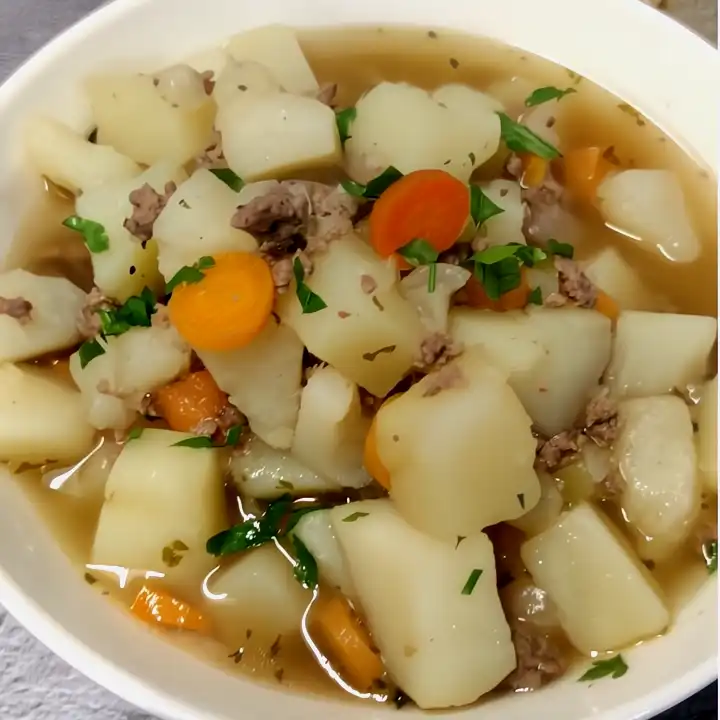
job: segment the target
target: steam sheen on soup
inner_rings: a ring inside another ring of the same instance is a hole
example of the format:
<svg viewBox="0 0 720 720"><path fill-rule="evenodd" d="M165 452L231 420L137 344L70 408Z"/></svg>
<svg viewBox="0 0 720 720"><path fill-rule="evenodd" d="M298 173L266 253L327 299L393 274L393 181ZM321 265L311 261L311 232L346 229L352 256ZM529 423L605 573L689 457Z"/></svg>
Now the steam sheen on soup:
<svg viewBox="0 0 720 720"><path fill-rule="evenodd" d="M96 75L85 84L93 123L86 136L49 117L31 118L25 131L28 160L47 184L43 201L27 220L0 279L0 455L34 499L87 581L138 618L225 668L307 691L340 689L359 698L431 709L467 705L493 690L532 691L569 671L585 682L632 672L626 649L666 632L683 601L717 566L716 236L713 179L637 111L573 73L505 47L438 31L375 28L304 32L271 26L234 37L222 48L181 64L140 74Z"/></svg>

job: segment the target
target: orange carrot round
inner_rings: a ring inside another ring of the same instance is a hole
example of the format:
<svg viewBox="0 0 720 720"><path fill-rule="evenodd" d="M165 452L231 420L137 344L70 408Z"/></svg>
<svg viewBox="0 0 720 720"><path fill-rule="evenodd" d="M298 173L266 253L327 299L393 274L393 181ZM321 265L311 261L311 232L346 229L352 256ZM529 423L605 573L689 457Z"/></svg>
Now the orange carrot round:
<svg viewBox="0 0 720 720"><path fill-rule="evenodd" d="M222 351L240 348L250 343L263 328L270 317L274 300L274 284L269 266L260 256L248 253L239 252L214 255L214 265L204 271L204 277L197 283L181 285L174 290L168 306L171 321L181 335L194 347L201 350Z"/></svg>
<svg viewBox="0 0 720 720"><path fill-rule="evenodd" d="M440 170L419 170L406 175L388 188L375 203L370 218L370 241L376 252L382 257L389 257L414 239L424 239L439 252L447 250L457 241L466 225L470 212L470 194L468 186L447 172Z"/></svg>
<svg viewBox="0 0 720 720"><path fill-rule="evenodd" d="M209 629L209 622L195 607L188 603L178 599L163 590L143 586L131 606L131 612L142 621L149 624L157 624L171 628L196 631L206 633Z"/></svg>
<svg viewBox="0 0 720 720"><path fill-rule="evenodd" d="M613 298L603 291L599 289L597 296L595 307L595 310L606 316L614 322L617 321L620 314L620 308Z"/></svg>
<svg viewBox="0 0 720 720"><path fill-rule="evenodd" d="M204 370L189 375L158 390L154 394L154 403L161 416L165 419L172 430L183 432L191 432L203 422L217 418L228 404L227 395L221 391L208 371Z"/></svg>

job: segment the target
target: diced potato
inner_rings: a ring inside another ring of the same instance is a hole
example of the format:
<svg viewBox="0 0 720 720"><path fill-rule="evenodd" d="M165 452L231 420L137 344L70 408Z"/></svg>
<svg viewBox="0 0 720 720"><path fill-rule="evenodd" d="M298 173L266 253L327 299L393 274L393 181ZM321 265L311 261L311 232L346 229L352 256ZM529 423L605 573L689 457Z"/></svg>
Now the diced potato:
<svg viewBox="0 0 720 720"><path fill-rule="evenodd" d="M688 263L696 260L700 253L700 243L688 214L682 189L674 174L667 170L629 169L611 175L600 184L597 193L600 210L605 220L643 248L676 262Z"/></svg>
<svg viewBox="0 0 720 720"><path fill-rule="evenodd" d="M706 490L713 493L717 493L718 452L717 453L718 437L718 383L717 376L705 384L700 403L698 417L698 463Z"/></svg>
<svg viewBox="0 0 720 720"><path fill-rule="evenodd" d="M29 159L34 165L37 171L58 185L76 194L87 191L104 183L122 181L140 174L141 168L131 159L121 154L110 146L91 143L79 133L75 132L59 121L44 116L29 120L25 129L25 143Z"/></svg>
<svg viewBox="0 0 720 720"><path fill-rule="evenodd" d="M532 537L543 532L555 523L562 512L564 501L562 494L555 479L546 473L540 472L538 478L540 483L541 493L538 503L528 513L508 523L525 533L526 537Z"/></svg>
<svg viewBox="0 0 720 720"><path fill-rule="evenodd" d="M396 400L383 406L376 417L376 441L379 458L391 477L391 496L400 513L415 527L436 537L448 540L471 535L490 525L519 518L534 507L540 498L540 486L534 468L536 442L531 432L531 421L506 381L507 375L488 364L480 349L469 350L438 373L427 376Z"/></svg>
<svg viewBox="0 0 720 720"><path fill-rule="evenodd" d="M545 299L554 294L559 293L559 275L557 271L554 267L534 267L525 269L526 278L528 284L531 289L539 288L542 298Z"/></svg>
<svg viewBox="0 0 720 720"><path fill-rule="evenodd" d="M37 276L23 270L17 269L0 274L0 297L7 299L22 298L32 305L28 319L22 320L6 315L0 315L0 362L12 362L30 359L44 354L69 348L80 340L77 323L85 301L85 294L70 282L63 278Z"/></svg>
<svg viewBox="0 0 720 720"><path fill-rule="evenodd" d="M430 293L429 286L429 266L422 266L417 268L403 278L400 283L400 292L416 309L425 330L429 333L447 333L448 319L448 314L452 297L456 292L466 285L471 273L467 270L458 266L445 263L437 263L435 289Z"/></svg>
<svg viewBox="0 0 720 720"><path fill-rule="evenodd" d="M492 362L510 374L509 382L538 429L546 435L551 436L571 426L584 406L608 363L611 346L611 321L595 311L571 307L559 308L540 308L502 313L454 308L450 314L450 333L453 339L468 346L481 345Z"/></svg>
<svg viewBox="0 0 720 720"><path fill-rule="evenodd" d="M222 137L224 155L231 169L246 181L293 175L296 171L331 167L342 163L342 150L333 109L315 99L286 93L270 94L248 90L223 105L218 114L216 126Z"/></svg>
<svg viewBox="0 0 720 720"><path fill-rule="evenodd" d="M363 455L365 439L370 426L370 419L363 416L360 398L357 386L332 367L327 366L316 370L309 379L302 392L300 407L292 450L294 456L322 476L342 487L358 488L368 484L371 479L363 466Z"/></svg>
<svg viewBox="0 0 720 720"><path fill-rule="evenodd" d="M154 233L159 252L159 269L168 282L181 267L195 263L199 258L223 252L254 252L257 248L257 242L249 233L232 227L230 223L239 203L239 195L207 169L198 169L191 177L181 184L155 222Z"/></svg>
<svg viewBox="0 0 720 720"><path fill-rule="evenodd" d="M41 463L49 460L62 461L78 460L93 448L94 429L87 421L80 394L74 389L37 370L3 363L0 367L0 460L18 463Z"/></svg>
<svg viewBox="0 0 720 720"><path fill-rule="evenodd" d="M120 336L110 337L102 344L106 352L94 359L82 369L78 352L70 357L70 371L74 381L81 391L88 418L91 424L98 429L125 429L131 425L145 395L173 380L189 368L190 360L190 349L172 326L155 326L148 328L133 328Z"/></svg>
<svg viewBox="0 0 720 720"><path fill-rule="evenodd" d="M294 497L305 497L339 490L338 486L311 470L291 454L272 448L257 437L253 437L244 444L242 452L233 456L231 467L233 478L238 491L245 496L267 500L276 499L288 493Z"/></svg>
<svg viewBox="0 0 720 720"><path fill-rule="evenodd" d="M216 105L206 94L200 98L192 88L187 94L173 94L173 99L166 99L160 91L161 73L154 78L148 74L94 76L87 83L87 91L98 128L98 141L109 145L137 162L150 165L165 159L182 165L202 153L212 142Z"/></svg>
<svg viewBox="0 0 720 720"><path fill-rule="evenodd" d="M93 565L111 566L162 573L170 586L181 592L197 586L217 562L205 551L206 540L227 526L220 450L174 447L175 443L192 436L167 430L146 429L140 437L127 443L113 467L105 489L105 500L98 523L92 550L91 561Z"/></svg>
<svg viewBox="0 0 720 720"><path fill-rule="evenodd" d="M304 282L326 302L327 308L313 314L303 314L293 286L279 301L278 308L283 321L293 327L312 354L333 366L345 376L378 397L384 397L399 381L412 366L421 344L423 333L421 321L412 305L399 294L397 283L397 272L393 262L380 259L369 246L352 234L331 244L326 252L316 258L314 271ZM364 291L373 282L377 287L371 294Z"/></svg>
<svg viewBox="0 0 720 720"><path fill-rule="evenodd" d="M172 163L162 162L135 178L118 183L107 184L84 193L76 201L76 211L78 215L102 224L109 239L109 248L103 252L91 253L95 282L103 293L120 301L125 301L128 297L140 293L145 286L158 290L162 288L162 281L157 266L157 243L153 240L144 244L123 227L125 220L132 216L133 208L129 199L130 193L147 183L157 192L164 194L165 187L168 182L181 183L187 175L182 168Z"/></svg>
<svg viewBox="0 0 720 720"><path fill-rule="evenodd" d="M522 116L522 124L538 136L555 147L559 147L561 142L557 129L557 122L568 102L567 98L562 101L555 99L527 109Z"/></svg>
<svg viewBox="0 0 720 720"><path fill-rule="evenodd" d="M457 539L441 541L419 532L405 522L389 501L377 500L349 504L334 508L331 517L371 632L390 674L410 697L423 709L454 707L468 704L495 687L516 665L511 635L497 594L495 564L492 545L484 534L475 534L456 545ZM351 522L346 520L354 513L367 513Z"/></svg>
<svg viewBox="0 0 720 720"><path fill-rule="evenodd" d="M306 546L318 564L321 580L340 590L347 597L353 598L356 593L332 523L331 510L320 510L304 515L301 519L293 532Z"/></svg>
<svg viewBox="0 0 720 720"><path fill-rule="evenodd" d="M357 114L352 126L352 136L345 144L347 172L357 182L367 182L391 165L406 174L415 170L431 168L443 169L466 182L474 170L494 155L500 143L500 124L496 111L503 108L496 100L478 91L462 85L448 85L440 87L431 94L419 88L403 83L396 84L383 82L373 88L356 103Z"/></svg>
<svg viewBox="0 0 720 720"><path fill-rule="evenodd" d="M311 593L300 585L294 577L292 565L272 546L266 546L244 553L229 566L212 575L208 582L210 600L206 606L209 615L227 647L246 647L251 634L254 643L261 639L267 649L279 635L288 636L299 633L303 615L312 598Z"/></svg>
<svg viewBox="0 0 720 720"><path fill-rule="evenodd" d="M284 89L289 93L315 95L319 89L318 83L304 55L293 29L282 25L270 25L244 32L233 37L228 43L227 50L236 61L252 61L265 66Z"/></svg>
<svg viewBox="0 0 720 720"><path fill-rule="evenodd" d="M672 396L661 396L624 401L619 408L619 436L614 446L614 452L624 484L620 501L624 516L638 534L637 544L641 557L658 561L667 558L687 537L700 510L700 490L696 467L696 457L690 412L682 399Z"/></svg>
<svg viewBox="0 0 720 720"><path fill-rule="evenodd" d="M706 375L709 355L715 341L717 332L717 319L712 317L636 311L626 311L621 313L617 323L612 359L607 375L612 392L618 396L645 397L667 393L676 388L682 388L691 382L703 379Z"/></svg>
<svg viewBox="0 0 720 720"><path fill-rule="evenodd" d="M503 209L503 212L492 217L483 224L479 234L490 246L514 243L525 245L526 241L523 232L523 227L525 211L521 196L521 186L516 182L501 179L492 181L483 185L482 189L484 193L494 204Z"/></svg>
<svg viewBox="0 0 720 720"><path fill-rule="evenodd" d="M292 329L271 319L263 331L249 345L234 351L222 352L200 351L198 355L221 389L230 395L230 400L248 419L252 431L271 447L288 450L292 445L299 410L302 374L303 344Z"/></svg>
<svg viewBox="0 0 720 720"><path fill-rule="evenodd" d="M207 94L203 77L201 73L186 64L178 64L166 68L155 74L154 81L157 91L164 100L170 103L172 107L178 106L183 109L201 106L207 102Z"/></svg>
<svg viewBox="0 0 720 720"><path fill-rule="evenodd" d="M627 262L616 248L609 246L604 248L595 256L584 265L583 270L589 279L612 298L622 310L638 310L655 311L667 309L668 302L649 289L645 284L637 271Z"/></svg>
<svg viewBox="0 0 720 720"><path fill-rule="evenodd" d="M547 591L557 608L561 625L573 645L584 654L616 650L629 646L640 640L653 637L664 631L670 620L669 613L649 574L595 509L586 504L582 504L563 514L554 526L524 544L521 551L522 559L537 585Z"/></svg>
<svg viewBox="0 0 720 720"><path fill-rule="evenodd" d="M253 61L238 62L231 59L226 65L217 78L213 93L213 97L220 107L227 104L240 94L250 91L256 94L269 94L278 93L283 89L270 70L265 66Z"/></svg>

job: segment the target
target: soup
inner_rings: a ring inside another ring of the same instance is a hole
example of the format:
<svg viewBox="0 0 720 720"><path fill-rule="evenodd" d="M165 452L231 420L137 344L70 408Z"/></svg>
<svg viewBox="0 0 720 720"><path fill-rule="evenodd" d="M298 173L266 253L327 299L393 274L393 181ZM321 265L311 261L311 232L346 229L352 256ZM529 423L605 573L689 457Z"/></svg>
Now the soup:
<svg viewBox="0 0 720 720"><path fill-rule="evenodd" d="M0 280L1 459L9 464L89 583L158 632L223 667L288 687L429 709L467 705L493 692L532 691L570 671L586 682L633 672L622 651L666 632L681 605L717 566L716 186L709 174L637 111L573 73L507 47L433 30L376 28L299 32L277 27L245 33L217 52L154 73L90 77L87 87L94 127L86 137L46 117L28 122L27 153L47 191L18 236Z"/></svg>

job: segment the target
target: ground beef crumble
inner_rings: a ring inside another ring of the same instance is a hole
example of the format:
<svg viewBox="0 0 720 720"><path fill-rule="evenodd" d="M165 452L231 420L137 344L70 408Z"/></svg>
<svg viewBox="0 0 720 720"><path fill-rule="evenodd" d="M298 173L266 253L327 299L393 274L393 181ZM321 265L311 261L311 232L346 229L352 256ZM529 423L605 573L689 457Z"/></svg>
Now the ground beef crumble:
<svg viewBox="0 0 720 720"><path fill-rule="evenodd" d="M538 448L536 454L536 467L549 472L553 472L569 462L573 459L580 449L581 435L579 430L571 429L559 433L548 439L538 438Z"/></svg>
<svg viewBox="0 0 720 720"><path fill-rule="evenodd" d="M451 363L443 366L436 370L426 376L427 383L422 397L432 397L447 389L461 388L467 385L467 379L458 364Z"/></svg>
<svg viewBox="0 0 720 720"><path fill-rule="evenodd" d="M568 298L580 307L589 308L594 307L597 300L597 288L581 269L579 264L571 259L560 257L555 257L554 263L558 273L560 294Z"/></svg>
<svg viewBox="0 0 720 720"><path fill-rule="evenodd" d="M163 194L158 193L147 183L131 192L129 196L129 200L133 207L132 215L124 221L124 227L135 237L141 241L146 242L152 238L154 222L165 207L170 198L177 188L174 182L165 183Z"/></svg>
<svg viewBox="0 0 720 720"><path fill-rule="evenodd" d="M86 295L85 302L77 321L77 328L81 335L86 338L93 338L99 334L101 330L101 321L97 311L102 310L109 310L114 308L114 305L110 299L102 294L98 287L93 287L91 291Z"/></svg>
<svg viewBox="0 0 720 720"><path fill-rule="evenodd" d="M32 319L32 313L33 307L32 303L21 297L10 298L0 297L0 315L5 315L14 319L21 325L28 324Z"/></svg>
<svg viewBox="0 0 720 720"><path fill-rule="evenodd" d="M544 685L563 675L567 669L567 662L561 648L550 634L528 622L514 623L512 630L512 639L515 646L517 661L517 668L505 679L504 684L516 692L524 692L537 690Z"/></svg>
<svg viewBox="0 0 720 720"><path fill-rule="evenodd" d="M460 355L464 349L461 344L455 343L449 335L440 332L436 332L425 337L421 344L419 354L415 361L414 366L418 369L427 373L440 368Z"/></svg>
<svg viewBox="0 0 720 720"><path fill-rule="evenodd" d="M618 405L610 396L609 388L603 386L590 401L586 407L583 425L585 434L602 447L609 447L617 437L618 425Z"/></svg>

